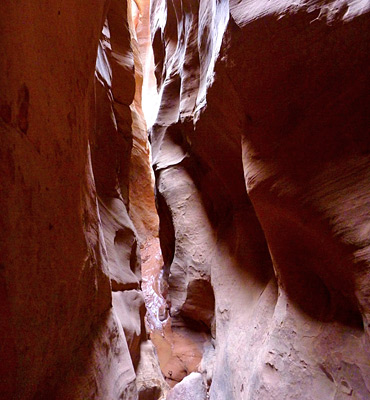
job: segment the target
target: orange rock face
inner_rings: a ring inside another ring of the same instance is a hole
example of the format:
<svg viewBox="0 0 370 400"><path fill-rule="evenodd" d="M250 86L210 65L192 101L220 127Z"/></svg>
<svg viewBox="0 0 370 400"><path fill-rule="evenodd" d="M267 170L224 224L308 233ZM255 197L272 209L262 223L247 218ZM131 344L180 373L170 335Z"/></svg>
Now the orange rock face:
<svg viewBox="0 0 370 400"><path fill-rule="evenodd" d="M97 99L97 108L98 112L96 128L92 139L93 147L93 167L98 189L99 208L108 258L108 263L113 293L113 308L123 329L130 355L131 367L139 375L136 384L139 393L124 393L125 398L129 396L144 398L148 396L154 399L163 399L167 387L162 376L154 353L153 346L148 339L144 319L146 311L144 294L141 290L141 268L146 272L146 264L141 262L141 251L150 246L158 234L158 217L155 211L153 181L150 168L149 147L144 116L141 108L142 70L141 56L136 33L140 20L132 19L133 8L134 3L130 2L113 1L110 4L99 47L96 71Z"/></svg>
<svg viewBox="0 0 370 400"><path fill-rule="evenodd" d="M154 195L154 177L151 171L150 148L148 139L147 124L143 110L143 102L145 98L142 94L148 86L148 81L155 78L150 62L150 55L152 55L150 36L149 11L150 4L149 0L135 2L132 0L131 11L133 16L133 20L131 24L131 42L133 50L135 66L135 93L134 100L130 107L132 112L133 120L132 128L133 142L130 164L130 200L129 213L137 230L142 242L158 236L158 218L155 206Z"/></svg>
<svg viewBox="0 0 370 400"><path fill-rule="evenodd" d="M205 332L215 338L215 351L206 350L199 368L210 384L210 399L270 399L369 398L369 301L368 212L366 208L370 198L368 115L368 5L364 2L288 2L246 1L195 2L185 1L180 4L157 0L152 5L152 36L161 101L159 114L151 133L161 229L160 235L169 286L169 300L173 318L190 318L186 321L189 332L199 328L199 322L207 320ZM206 310L211 309L213 292L215 320Z"/></svg>
<svg viewBox="0 0 370 400"><path fill-rule="evenodd" d="M134 57L125 1L95 1L77 5L72 2L57 3L48 1L41 5L6 2L1 5L1 41L3 56L0 61L2 90L0 95L1 247L0 251L1 317L1 366L0 399L137 399L141 392L155 393L155 399L163 398L165 387L144 328L144 300L140 287L141 278L139 246L139 236L129 214L130 198L130 166L133 162L133 143L131 106L135 92ZM150 174L147 169L144 181L150 187ZM137 385L135 368L139 371L141 383ZM143 383L143 377L150 377L151 383ZM143 164L149 165L147 153Z"/></svg>
<svg viewBox="0 0 370 400"><path fill-rule="evenodd" d="M88 145L88 136L94 125L94 70L97 46L102 27L104 1L96 1L71 7L70 3L57 4L49 1L37 7L31 4L6 2L1 5L1 40L2 52L5 56L1 58L1 188L1 273L2 301L1 392L2 398L46 398L53 392L58 399L58 386L62 380L71 387L74 379L74 394L85 391L79 386L86 360L90 358L95 338L112 328L114 321L109 313L111 298L106 260L103 256L101 233ZM76 372L72 378L69 372L73 364ZM116 341L117 349L121 349L121 343Z"/></svg>

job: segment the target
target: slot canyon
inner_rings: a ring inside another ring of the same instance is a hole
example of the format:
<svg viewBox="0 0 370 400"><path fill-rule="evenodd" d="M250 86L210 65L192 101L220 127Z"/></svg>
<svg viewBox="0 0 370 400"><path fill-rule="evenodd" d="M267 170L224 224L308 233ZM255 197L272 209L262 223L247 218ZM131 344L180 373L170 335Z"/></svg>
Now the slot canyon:
<svg viewBox="0 0 370 400"><path fill-rule="evenodd" d="M2 0L0 6L1 73L0 78L0 400L370 400L370 147L369 0Z"/></svg>

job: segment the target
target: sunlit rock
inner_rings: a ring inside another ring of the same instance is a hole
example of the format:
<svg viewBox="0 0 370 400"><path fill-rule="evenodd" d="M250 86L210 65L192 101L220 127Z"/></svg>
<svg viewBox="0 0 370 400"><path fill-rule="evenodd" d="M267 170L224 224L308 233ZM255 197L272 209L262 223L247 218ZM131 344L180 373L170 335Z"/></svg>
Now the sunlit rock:
<svg viewBox="0 0 370 400"><path fill-rule="evenodd" d="M188 316L184 326L194 332L204 309L196 310L191 280L199 277L211 283L215 300L215 322L208 333L216 339L214 358L205 351L199 370L207 374L210 399L258 399L369 398L369 282L368 221L366 207L370 197L369 179L368 92L368 54L369 4L363 1L300 2L276 1L185 2L181 8L171 2L157 0L153 3L151 20L157 79L161 100L159 113L151 133L161 229L160 236L169 284L168 300L173 317ZM207 292L199 289L199 298ZM209 294L203 305L210 304Z"/></svg>

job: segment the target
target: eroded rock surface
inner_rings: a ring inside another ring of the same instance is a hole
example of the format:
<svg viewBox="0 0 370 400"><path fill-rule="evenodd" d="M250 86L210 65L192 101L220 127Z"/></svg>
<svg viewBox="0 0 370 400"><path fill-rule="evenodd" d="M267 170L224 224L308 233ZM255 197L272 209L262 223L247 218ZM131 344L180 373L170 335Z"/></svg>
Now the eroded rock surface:
<svg viewBox="0 0 370 400"><path fill-rule="evenodd" d="M140 236L132 220L141 222L147 216L130 213L130 202L133 198L131 166L145 185L147 194L151 183L148 156L142 158L140 168L134 162L133 118L139 121L139 102L134 112L130 107L135 97L135 62L133 31L129 26L130 1L98 1L83 3L46 1L39 5L6 1L1 4L1 77L0 112L1 234L0 265L1 303L0 354L1 362L0 399L101 399L138 399L142 387L137 385L135 369L141 359L153 357L141 351L141 342L147 339L144 323L144 299L141 291ZM159 372L153 385L163 399L165 383ZM153 195L148 215L154 211ZM153 224L150 220L145 228L149 232Z"/></svg>
<svg viewBox="0 0 370 400"><path fill-rule="evenodd" d="M141 342L140 362L137 371L138 400L165 400L169 388L164 380L161 372L155 347L151 341L149 340Z"/></svg>
<svg viewBox="0 0 370 400"><path fill-rule="evenodd" d="M164 399L166 385L159 368L153 368L153 354L142 344L147 342L147 333L144 319L146 311L144 296L141 290L141 257L140 250L153 236L158 235L158 218L155 211L152 178L149 165L149 147L146 135L146 126L141 107L142 68L136 29L132 16L134 2L111 1L100 42L96 72L96 85L101 91L101 95L97 100L98 115L95 135L92 140L94 146L92 151L94 172L98 190L100 214L108 256L108 261L112 290L112 304L124 332L133 368L141 377L134 384L136 398L145 398L145 395L152 395L153 399ZM145 376L151 381L145 383Z"/></svg>
<svg viewBox="0 0 370 400"><path fill-rule="evenodd" d="M166 400L206 400L207 396L206 386L204 384L202 375L199 373L193 372L187 376L169 392Z"/></svg>
<svg viewBox="0 0 370 400"><path fill-rule="evenodd" d="M214 1L173 1L158 0L153 2L151 20L158 86L161 97L160 110L151 134L160 220L160 238L168 278L171 315L185 322L185 329L192 332L202 330L215 340L214 356L207 351L199 368L210 383L210 399L337 399L370 397L369 366L369 308L368 206L370 198L369 119L368 71L369 7L365 1L322 2ZM208 312L214 295L214 323Z"/></svg>

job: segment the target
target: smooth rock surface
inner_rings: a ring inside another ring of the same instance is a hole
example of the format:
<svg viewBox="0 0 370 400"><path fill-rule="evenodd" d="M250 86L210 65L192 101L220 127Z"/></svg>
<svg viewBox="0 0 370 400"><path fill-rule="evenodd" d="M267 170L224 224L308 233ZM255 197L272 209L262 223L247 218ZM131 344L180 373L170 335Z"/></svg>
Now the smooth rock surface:
<svg viewBox="0 0 370 400"><path fill-rule="evenodd" d="M369 307L368 206L370 197L369 172L369 77L368 73L369 3L364 1L295 2L285 1L184 1L180 4L158 0L153 3L151 21L158 85L161 98L160 112L151 132L160 220L160 237L169 286L168 300L173 318L189 316L185 329L194 330L204 309L194 300L187 302L199 277L211 284L215 298L214 321L207 333L215 337L215 357L205 352L200 368L211 384L209 394L212 400L235 399L342 399L346 398L365 399L370 397L369 366ZM211 302L208 294L204 302L207 307Z"/></svg>
<svg viewBox="0 0 370 400"><path fill-rule="evenodd" d="M148 72L155 73L160 100L159 111L151 133L164 272L168 310L162 303L163 320L170 315L163 329L152 333L163 373L181 399L209 396L211 400L267 400L368 399L370 395L370 279L369 205L370 201L369 76L369 5L367 0L292 1L242 0L152 0L150 17L155 66L149 62L148 35L149 1L93 0L89 2L33 2L4 0L1 4L0 113L0 360L0 397L6 399L39 400L105 400L157 398L163 400L167 389L144 327L140 247L151 246L157 233L147 139L140 88ZM147 253L158 254L157 243Z"/></svg>
<svg viewBox="0 0 370 400"><path fill-rule="evenodd" d="M107 263L98 211L88 143L88 135L94 128L94 69L98 44L105 13L105 1L93 1L86 3L46 1L36 6L30 2L1 2L1 46L3 55L0 60L1 108L0 122L1 228L0 248L1 266L1 374L0 391L2 398L33 399L50 398L51 392L55 399L78 398L78 391L73 382L77 380L82 385L90 384L98 388L95 398L99 396L99 388L109 384L95 374L100 368L105 369L107 380L112 372L109 362L103 367L105 357L114 357L110 344L103 358L93 351L97 338L94 332L102 332L103 337L110 329L106 322L110 307L111 295ZM96 357L87 375L82 367L85 358ZM117 376L117 386L125 382ZM64 379L73 370L71 380ZM68 398L60 393L69 392Z"/></svg>
<svg viewBox="0 0 370 400"><path fill-rule="evenodd" d="M37 5L26 2L2 1L0 23L2 56L0 62L0 187L1 224L0 253L0 307L1 313L0 336L0 399L113 400L138 398L135 369L140 357L140 341L146 338L143 320L143 298L140 292L140 271L139 236L130 216L130 170L133 143L131 106L135 93L134 56L128 14L130 10L126 1L95 0L81 3L45 1ZM113 308L111 290L115 291ZM143 163L149 165L148 156Z"/></svg>
<svg viewBox="0 0 370 400"><path fill-rule="evenodd" d="M154 361L156 355L148 343L144 318L146 311L144 297L141 288L141 260L140 249L149 244L152 237L158 234L158 219L154 206L153 185L149 161L149 147L146 132L146 127L141 107L142 69L138 43L137 28L134 23L134 3L117 1L113 1L110 6L100 43L96 72L96 82L98 90L97 105L98 114L96 131L93 140L93 165L98 188L100 216L108 255L108 260L112 289L112 304L124 333L133 367L137 373L134 395L136 399L148 398L163 399L166 388L166 384L158 366ZM123 393L125 399L128 394Z"/></svg>
<svg viewBox="0 0 370 400"><path fill-rule="evenodd" d="M155 206L154 193L154 177L151 168L151 160L150 147L148 139L147 125L147 121L143 111L144 101L151 95L147 93L148 81L154 81L153 62L153 58L150 39L150 27L149 18L150 0L138 0L130 2L131 6L132 19L130 25L132 51L134 56L135 74L135 93L133 101L130 106L133 119L132 128L132 134L133 142L130 163L129 198L129 214L137 230L143 246L145 242L150 243L151 237L158 237L158 217ZM156 108L155 104L150 104L151 111ZM155 93L156 91L152 85Z"/></svg>

